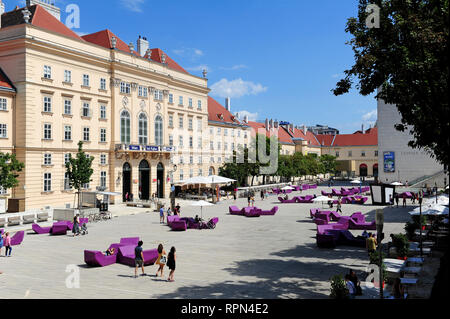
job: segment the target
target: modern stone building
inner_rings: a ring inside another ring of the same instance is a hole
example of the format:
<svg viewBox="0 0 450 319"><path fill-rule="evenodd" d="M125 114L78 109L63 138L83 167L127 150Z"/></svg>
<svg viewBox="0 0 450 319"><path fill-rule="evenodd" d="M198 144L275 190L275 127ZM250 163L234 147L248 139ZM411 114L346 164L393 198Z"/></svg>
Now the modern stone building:
<svg viewBox="0 0 450 319"><path fill-rule="evenodd" d="M408 146L408 142L413 138L407 131L401 132L395 129L394 125L401 123L401 115L398 111L395 105L386 104L383 100L378 100L378 149L379 147L378 159L380 167L379 176L381 182L388 183L398 181L412 185L418 183L424 187L428 178L428 186L434 186L435 183L442 188L449 181L445 181L444 167L438 163L424 150L414 149Z"/></svg>

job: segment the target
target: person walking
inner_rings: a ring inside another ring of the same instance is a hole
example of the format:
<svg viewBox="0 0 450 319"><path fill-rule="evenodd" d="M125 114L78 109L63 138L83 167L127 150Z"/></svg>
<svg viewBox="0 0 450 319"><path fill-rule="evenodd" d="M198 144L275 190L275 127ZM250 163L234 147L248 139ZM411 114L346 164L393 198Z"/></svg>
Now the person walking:
<svg viewBox="0 0 450 319"><path fill-rule="evenodd" d="M167 280L170 282L173 282L174 280L174 274L176 267L176 249L175 247L171 247L171 249L168 255L167 265L170 270L170 272Z"/></svg>
<svg viewBox="0 0 450 319"><path fill-rule="evenodd" d="M394 282L393 289L392 288L393 297L396 299L404 299L405 293L403 285L402 286L400 278L396 278Z"/></svg>
<svg viewBox="0 0 450 319"><path fill-rule="evenodd" d="M162 205L159 212L160 212L160 224L163 223L164 223L164 205Z"/></svg>
<svg viewBox="0 0 450 319"><path fill-rule="evenodd" d="M11 238L9 232L6 232L4 240L4 244L6 248L5 253L5 257L10 257L11 255L12 248L11 243Z"/></svg>
<svg viewBox="0 0 450 319"><path fill-rule="evenodd" d="M137 272L139 267L141 267L142 271L142 275L145 275L144 268L144 260L143 251L142 244L143 246L143 242L142 240L138 242L138 246L135 247L135 278L137 278Z"/></svg>
<svg viewBox="0 0 450 319"><path fill-rule="evenodd" d="M181 208L178 202L175 208L175 214L179 216L180 216L181 212Z"/></svg>
<svg viewBox="0 0 450 319"><path fill-rule="evenodd" d="M342 213L341 204L342 206L342 201L340 197L339 196L338 200L336 212L338 212Z"/></svg>
<svg viewBox="0 0 450 319"><path fill-rule="evenodd" d="M261 189L260 194L261 200L264 200L264 191L262 190Z"/></svg>
<svg viewBox="0 0 450 319"><path fill-rule="evenodd" d="M249 190L248 195L248 207L250 207L251 199L251 194Z"/></svg>
<svg viewBox="0 0 450 319"><path fill-rule="evenodd" d="M79 214L78 213L75 217L74 215L73 222L73 226L72 231L74 235L73 235L74 237L79 235L80 233L80 228L79 226L80 222L79 218Z"/></svg>
<svg viewBox="0 0 450 319"><path fill-rule="evenodd" d="M377 243L376 238L375 240L374 234L370 233L369 232L369 236L366 241L366 247L368 251L369 257L370 255L370 254L375 252L376 251Z"/></svg>
<svg viewBox="0 0 450 319"><path fill-rule="evenodd" d="M233 199L235 203L237 198L236 191L236 189L233 193Z"/></svg>
<svg viewBox="0 0 450 319"><path fill-rule="evenodd" d="M397 193L394 194L396 204L398 209L399 206L399 194Z"/></svg>
<svg viewBox="0 0 450 319"><path fill-rule="evenodd" d="M406 207L406 196L403 196L403 205L401 206Z"/></svg>
<svg viewBox="0 0 450 319"><path fill-rule="evenodd" d="M158 277L158 273L161 272L161 277L163 277L163 269L166 263L167 263L166 252L164 249L162 244L159 244L158 247L158 257L155 263L155 264L159 265L159 267L156 273L156 277Z"/></svg>

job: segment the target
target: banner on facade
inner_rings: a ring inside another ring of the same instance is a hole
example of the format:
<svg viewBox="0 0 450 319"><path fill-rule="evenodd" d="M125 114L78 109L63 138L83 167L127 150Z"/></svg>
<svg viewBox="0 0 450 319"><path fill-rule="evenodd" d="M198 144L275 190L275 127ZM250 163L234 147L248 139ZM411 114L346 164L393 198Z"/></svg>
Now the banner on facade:
<svg viewBox="0 0 450 319"><path fill-rule="evenodd" d="M138 151L140 150L140 146L138 145L129 145L129 150L132 151Z"/></svg>
<svg viewBox="0 0 450 319"><path fill-rule="evenodd" d="M395 172L395 152L384 152L384 172Z"/></svg>

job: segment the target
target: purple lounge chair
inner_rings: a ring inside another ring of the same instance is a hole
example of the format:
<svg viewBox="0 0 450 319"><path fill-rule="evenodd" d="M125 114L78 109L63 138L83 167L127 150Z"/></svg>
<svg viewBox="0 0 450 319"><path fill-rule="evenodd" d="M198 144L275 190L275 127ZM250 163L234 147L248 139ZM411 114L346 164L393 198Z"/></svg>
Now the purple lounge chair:
<svg viewBox="0 0 450 319"><path fill-rule="evenodd" d="M85 250L84 253L84 259L85 263L89 265L89 266L100 267L108 266L117 262L117 254L106 256L101 252L99 251Z"/></svg>
<svg viewBox="0 0 450 319"><path fill-rule="evenodd" d="M332 195L332 193L327 193L326 191L322 190L321 193L321 195L329 197L327 196Z"/></svg>
<svg viewBox="0 0 450 319"><path fill-rule="evenodd" d="M339 232L338 244L351 246L362 247L366 247L366 239L362 237L357 237L353 236L353 234L347 230L341 230L337 231Z"/></svg>
<svg viewBox="0 0 450 319"><path fill-rule="evenodd" d="M66 235L68 229L67 224L63 223L60 224L56 223L52 226L50 234L53 235Z"/></svg>
<svg viewBox="0 0 450 319"><path fill-rule="evenodd" d="M313 203L314 196L310 195L305 195L307 196L298 196L297 199L297 203Z"/></svg>
<svg viewBox="0 0 450 319"><path fill-rule="evenodd" d="M350 218L348 222L349 224L347 225L349 225L348 229L359 230L376 230L376 223L375 221L371 222L368 222L358 223L354 220Z"/></svg>
<svg viewBox="0 0 450 319"><path fill-rule="evenodd" d="M175 221L179 221L180 219L181 218L177 215L170 215L172 216L167 216L167 223L169 227L170 227L173 222Z"/></svg>
<svg viewBox="0 0 450 319"><path fill-rule="evenodd" d="M187 225L185 221L183 220L176 220L178 221L173 221L170 226L172 231L186 231L187 229Z"/></svg>
<svg viewBox="0 0 450 319"><path fill-rule="evenodd" d="M309 187L309 189L317 189L317 184L310 184Z"/></svg>
<svg viewBox="0 0 450 319"><path fill-rule="evenodd" d="M217 217L215 217L211 219L210 220L205 226L209 229L214 229L218 223L219 222L219 218Z"/></svg>
<svg viewBox="0 0 450 319"><path fill-rule="evenodd" d="M41 227L40 225L36 224L32 224L32 230L37 234L48 234L50 233L52 228L51 226L47 227Z"/></svg>
<svg viewBox="0 0 450 319"><path fill-rule="evenodd" d="M127 246L123 246L119 247L119 252L117 256L117 262L134 267L135 267L135 247L137 247L133 245L129 245ZM158 253L157 249L153 249L149 250L145 250L143 251L144 259L144 265L150 265L154 264L158 257Z"/></svg>
<svg viewBox="0 0 450 319"><path fill-rule="evenodd" d="M297 203L298 201L298 197L296 196L290 199L286 200L284 198L280 197L278 197L278 200L282 203Z"/></svg>
<svg viewBox="0 0 450 319"><path fill-rule="evenodd" d="M232 215L241 215L242 213L240 209L236 206L230 206L229 209L229 213Z"/></svg>
<svg viewBox="0 0 450 319"><path fill-rule="evenodd" d="M244 215L247 217L259 217L262 215L258 212L261 210L255 209L251 209L249 210L245 210Z"/></svg>
<svg viewBox="0 0 450 319"><path fill-rule="evenodd" d="M311 218L315 218L315 216L319 211L320 213L320 209L318 208L314 209L310 209L310 216Z"/></svg>
<svg viewBox="0 0 450 319"><path fill-rule="evenodd" d="M25 232L23 231L18 231L15 235L11 237L11 246L13 246L20 245L22 242L24 238Z"/></svg>
<svg viewBox="0 0 450 319"><path fill-rule="evenodd" d="M120 244L126 246L131 245L135 247L137 246L140 239L139 237L129 237L125 238L121 238L120 240Z"/></svg>
<svg viewBox="0 0 450 319"><path fill-rule="evenodd" d="M275 215L278 210L278 206L274 206L271 210L264 210L258 209L258 213L261 215L266 216L271 216Z"/></svg>

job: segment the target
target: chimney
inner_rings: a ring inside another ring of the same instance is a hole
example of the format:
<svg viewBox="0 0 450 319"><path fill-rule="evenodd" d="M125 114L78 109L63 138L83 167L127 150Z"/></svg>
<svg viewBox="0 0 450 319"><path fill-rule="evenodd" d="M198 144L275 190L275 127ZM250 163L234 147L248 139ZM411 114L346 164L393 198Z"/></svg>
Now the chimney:
<svg viewBox="0 0 450 319"><path fill-rule="evenodd" d="M273 122L272 118L271 120L270 118L269 124L269 128L272 129L274 127Z"/></svg>
<svg viewBox="0 0 450 319"><path fill-rule="evenodd" d="M293 134L294 130L294 125L292 124L290 124L290 130Z"/></svg>
<svg viewBox="0 0 450 319"><path fill-rule="evenodd" d="M33 5L38 4L42 7L57 19L60 21L61 19L60 7L55 6L55 0L26 0L26 6L29 7Z"/></svg>
<svg viewBox="0 0 450 319"><path fill-rule="evenodd" d="M361 131L363 135L364 133L364 124L362 124Z"/></svg>
<svg viewBox="0 0 450 319"><path fill-rule="evenodd" d="M149 43L145 37L142 37L140 35L137 41L137 52L141 55L139 56L144 57L147 52L147 51L149 48Z"/></svg>
<svg viewBox="0 0 450 319"><path fill-rule="evenodd" d="M244 123L248 124L248 115L245 115L244 118Z"/></svg>
<svg viewBox="0 0 450 319"><path fill-rule="evenodd" d="M307 132L307 126L305 125L303 125L303 132L306 136Z"/></svg>
<svg viewBox="0 0 450 319"><path fill-rule="evenodd" d="M239 113L237 113L239 112L235 113L235 116L238 120L239 118Z"/></svg>
<svg viewBox="0 0 450 319"><path fill-rule="evenodd" d="M269 130L269 121L266 117L265 124L266 131L267 130Z"/></svg>
<svg viewBox="0 0 450 319"><path fill-rule="evenodd" d="M130 52L132 55L134 52L134 45L131 41L129 45L128 44Z"/></svg>
<svg viewBox="0 0 450 319"><path fill-rule="evenodd" d="M230 97L227 97L225 100L225 107L230 113L231 111L231 101Z"/></svg>
<svg viewBox="0 0 450 319"><path fill-rule="evenodd" d="M276 120L275 119L274 125L275 129L278 129L279 125L279 122Z"/></svg>

